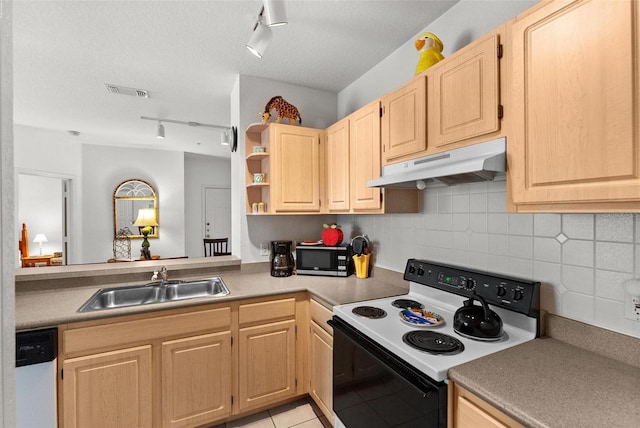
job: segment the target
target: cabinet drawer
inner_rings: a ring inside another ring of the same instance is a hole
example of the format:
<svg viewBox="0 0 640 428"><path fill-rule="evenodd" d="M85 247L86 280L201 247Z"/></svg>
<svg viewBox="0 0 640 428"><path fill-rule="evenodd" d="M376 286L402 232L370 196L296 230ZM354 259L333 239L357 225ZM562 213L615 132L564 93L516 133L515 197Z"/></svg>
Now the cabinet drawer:
<svg viewBox="0 0 640 428"><path fill-rule="evenodd" d="M241 326L258 322L263 322L278 319L287 318L291 318L295 316L295 297L290 298L245 304L239 305L239 324Z"/></svg>
<svg viewBox="0 0 640 428"><path fill-rule="evenodd" d="M328 333L332 335L333 333L332 328L326 322L332 318L332 311L326 308L326 307L314 300L310 300L310 307L309 307L311 319Z"/></svg>
<svg viewBox="0 0 640 428"><path fill-rule="evenodd" d="M68 355L116 347L137 342L147 341L203 332L219 330L224 328L229 329L231 324L231 311L229 307L157 317L153 318L119 322L115 322L107 320L108 324L65 330L63 334L63 352Z"/></svg>

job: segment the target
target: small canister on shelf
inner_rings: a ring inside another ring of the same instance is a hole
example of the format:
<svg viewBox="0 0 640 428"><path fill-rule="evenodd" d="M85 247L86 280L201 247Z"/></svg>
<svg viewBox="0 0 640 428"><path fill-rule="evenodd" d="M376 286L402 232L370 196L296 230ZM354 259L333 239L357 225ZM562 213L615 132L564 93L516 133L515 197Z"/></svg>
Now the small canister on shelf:
<svg viewBox="0 0 640 428"><path fill-rule="evenodd" d="M261 213L265 213L266 207L264 202L259 202L258 205L258 212Z"/></svg>
<svg viewBox="0 0 640 428"><path fill-rule="evenodd" d="M252 213L258 213L258 204L259 203L256 202L252 203Z"/></svg>

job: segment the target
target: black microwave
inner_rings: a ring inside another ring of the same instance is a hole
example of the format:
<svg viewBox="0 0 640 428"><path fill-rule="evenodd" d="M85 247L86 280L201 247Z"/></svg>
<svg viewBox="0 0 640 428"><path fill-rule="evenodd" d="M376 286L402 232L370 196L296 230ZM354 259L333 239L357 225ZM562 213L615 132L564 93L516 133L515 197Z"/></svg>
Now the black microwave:
<svg viewBox="0 0 640 428"><path fill-rule="evenodd" d="M296 248L296 273L302 275L308 275L329 276L346 277L352 274L354 270L354 265L352 257L352 247L348 244L334 246L310 245L298 244Z"/></svg>

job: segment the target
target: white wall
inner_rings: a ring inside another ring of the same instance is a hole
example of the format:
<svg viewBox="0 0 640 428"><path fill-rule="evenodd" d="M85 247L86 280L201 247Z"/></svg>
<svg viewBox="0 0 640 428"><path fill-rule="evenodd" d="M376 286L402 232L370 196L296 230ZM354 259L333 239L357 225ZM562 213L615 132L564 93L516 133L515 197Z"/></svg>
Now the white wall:
<svg viewBox="0 0 640 428"><path fill-rule="evenodd" d="M70 199L68 203L68 214L70 219L68 263L82 263L82 254L81 242L79 238L83 219L81 212L82 176L82 158L81 149L83 137L73 137L65 131L50 130L20 125L14 125L14 159L16 176L20 173L70 180ZM16 208L16 243L19 239L21 227L20 220L17 216L18 205ZM16 195L19 195L18 182L16 178ZM37 233L27 224L30 234Z"/></svg>
<svg viewBox="0 0 640 428"><path fill-rule="evenodd" d="M185 198L185 229L186 241L185 248L187 257L203 257L203 247L202 240L204 236L203 227L203 187L207 186L219 188L231 188L231 159L191 154L185 154L185 188L184 192Z"/></svg>
<svg viewBox="0 0 640 428"><path fill-rule="evenodd" d="M640 322L625 319L625 295L620 283L633 276L640 276L640 214L511 214L506 212L505 181L425 189L421 214L373 216L338 216L347 237L357 227L374 241L375 265L402 272L407 259L413 257L457 264L535 279L542 282L542 308L556 314L634 336L640 337ZM508 1L462 1L426 29L438 35L445 43L445 54L468 43L529 6L532 2ZM408 43L343 91L338 94L340 116L344 115L411 79L417 58Z"/></svg>
<svg viewBox="0 0 640 428"><path fill-rule="evenodd" d="M11 427L16 425L15 392L15 311L14 277L16 236L14 228L15 220L14 161L13 100L12 18L12 0L1 3L0 24L0 91L0 173L1 177L0 188L0 237L2 248L0 255L0 334L1 347L0 352L0 426Z"/></svg>
<svg viewBox="0 0 640 428"><path fill-rule="evenodd" d="M260 243L275 240L295 240L320 239L323 224L333 220L336 216L246 216L245 167L245 146L244 131L249 125L260 121L259 114L264 111L265 106L272 96L281 95L286 100L297 107L302 117L304 126L322 129L337 121L336 110L337 96L333 93L298 86L276 81L249 76L239 76L231 96L231 115L232 123L238 123L239 137L238 152L232 155L232 226L234 243L240 242L242 246L234 245L233 254L242 257L243 263L248 262L268 261L268 257L260 256Z"/></svg>
<svg viewBox="0 0 640 428"><path fill-rule="evenodd" d="M114 236L113 209L113 193L117 186L125 180L137 178L148 182L156 189L158 196L159 239L149 238L151 254L165 257L185 256L185 207L184 154L180 152L101 146L97 145L82 145L82 160L85 173L82 178L83 184L82 205L83 227L80 233L83 252L83 263L104 262L113 256L112 244ZM132 243L132 257L139 257L140 251L141 239L134 239Z"/></svg>

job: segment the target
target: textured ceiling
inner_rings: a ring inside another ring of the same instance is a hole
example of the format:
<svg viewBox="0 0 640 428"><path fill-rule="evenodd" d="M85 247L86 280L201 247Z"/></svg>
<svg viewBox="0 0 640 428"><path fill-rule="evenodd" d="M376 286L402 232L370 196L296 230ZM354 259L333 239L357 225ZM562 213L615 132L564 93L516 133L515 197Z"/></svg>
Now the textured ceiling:
<svg viewBox="0 0 640 428"><path fill-rule="evenodd" d="M45 1L15 0L13 9L14 59L14 123L59 131L78 130L82 141L119 145L175 149L228 157L230 151L219 144L220 131L175 125L162 142L154 137L156 123L139 119L141 115L224 125L229 124L230 93L237 74L257 76L337 93L406 42L459 0L385 1L336 0L332 1L288 0L286 6L289 24L273 29L273 40L262 60L253 56L245 48L261 5L259 0L219 1L215 0L165 1L156 0L86 1L81 0ZM149 90L149 99L110 94L104 83Z"/></svg>

